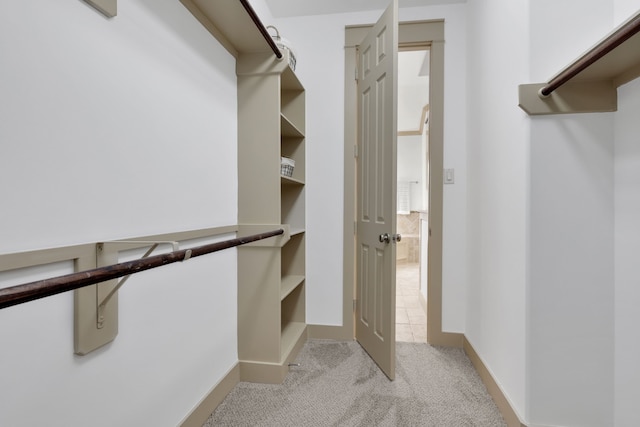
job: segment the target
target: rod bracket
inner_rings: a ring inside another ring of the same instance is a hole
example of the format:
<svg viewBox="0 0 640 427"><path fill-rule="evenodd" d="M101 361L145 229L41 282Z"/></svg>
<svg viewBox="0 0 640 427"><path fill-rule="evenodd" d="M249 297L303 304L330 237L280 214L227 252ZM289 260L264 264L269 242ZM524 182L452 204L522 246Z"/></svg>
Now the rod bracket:
<svg viewBox="0 0 640 427"><path fill-rule="evenodd" d="M116 278L98 281L94 284L76 289L74 293L74 353L81 355L85 355L115 340L119 330L118 313L118 290L126 281L129 276L111 276ZM119 263L119 253L124 251L148 249L143 258L148 256L160 245L170 245L172 251L178 250L178 243L174 241L158 240L126 240L99 242L95 244L95 256L94 265L97 269L113 267ZM137 272L133 270L130 274Z"/></svg>
<svg viewBox="0 0 640 427"><path fill-rule="evenodd" d="M175 241L130 241L123 240L119 241L114 241L98 243L100 250L104 251L104 244L111 244L123 245L131 244L137 247L150 245L150 247L140 259L148 258L159 245L164 244L169 244L174 252L179 250L179 243ZM130 274L121 278L102 300L98 299L96 300L97 308L97 328L101 330L104 326L105 318L105 309L108 303L116 293L126 282L130 278ZM186 261L191 255L191 250L187 251L188 257L186 255L183 261ZM118 250L116 247L116 258Z"/></svg>

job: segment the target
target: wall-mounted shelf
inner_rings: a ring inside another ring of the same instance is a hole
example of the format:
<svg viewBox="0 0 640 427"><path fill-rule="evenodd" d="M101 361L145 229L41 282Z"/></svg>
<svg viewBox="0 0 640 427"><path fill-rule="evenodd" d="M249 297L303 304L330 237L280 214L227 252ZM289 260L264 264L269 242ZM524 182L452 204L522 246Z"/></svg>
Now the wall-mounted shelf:
<svg viewBox="0 0 640 427"><path fill-rule="evenodd" d="M304 182L290 177L282 176L281 177L281 184L284 185L304 185Z"/></svg>
<svg viewBox="0 0 640 427"><path fill-rule="evenodd" d="M257 53L273 51L277 58L283 58L282 54L260 20L251 7L247 0L179 0L208 31L236 58L242 53Z"/></svg>
<svg viewBox="0 0 640 427"><path fill-rule="evenodd" d="M281 121L282 135L288 137L302 137L305 135L285 116L281 114Z"/></svg>
<svg viewBox="0 0 640 427"><path fill-rule="evenodd" d="M281 301L285 299L292 292L305 280L305 276L301 275L290 275L288 276L283 276L281 286Z"/></svg>
<svg viewBox="0 0 640 427"><path fill-rule="evenodd" d="M530 115L599 112L617 111L617 88L622 85L640 76L640 11L604 38L592 48L561 71L547 83L519 85L519 106Z"/></svg>

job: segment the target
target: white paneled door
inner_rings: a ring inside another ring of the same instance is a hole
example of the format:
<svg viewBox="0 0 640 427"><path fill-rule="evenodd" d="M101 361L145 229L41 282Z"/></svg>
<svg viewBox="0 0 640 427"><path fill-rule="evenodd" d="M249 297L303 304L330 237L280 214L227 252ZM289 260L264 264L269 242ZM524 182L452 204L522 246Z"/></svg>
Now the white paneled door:
<svg viewBox="0 0 640 427"><path fill-rule="evenodd" d="M358 48L358 135L357 172L357 276L356 305L356 339L391 380L395 377L395 281L396 193L397 80L398 24L398 0L393 0L380 19L370 31Z"/></svg>

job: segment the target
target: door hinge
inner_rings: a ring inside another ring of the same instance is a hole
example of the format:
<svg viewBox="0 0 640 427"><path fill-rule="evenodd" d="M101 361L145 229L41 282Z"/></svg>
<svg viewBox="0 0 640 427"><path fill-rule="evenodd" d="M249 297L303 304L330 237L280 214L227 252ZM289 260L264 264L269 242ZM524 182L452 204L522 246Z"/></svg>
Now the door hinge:
<svg viewBox="0 0 640 427"><path fill-rule="evenodd" d="M354 70L354 78L357 82L358 80L358 70L357 66Z"/></svg>
<svg viewBox="0 0 640 427"><path fill-rule="evenodd" d="M359 154L359 150L358 145L354 145L354 157L357 158L358 158Z"/></svg>
<svg viewBox="0 0 640 427"><path fill-rule="evenodd" d="M357 299L354 299L353 302L353 310L356 311L357 305Z"/></svg>
<svg viewBox="0 0 640 427"><path fill-rule="evenodd" d="M354 221L354 235L358 234L357 233L357 221Z"/></svg>

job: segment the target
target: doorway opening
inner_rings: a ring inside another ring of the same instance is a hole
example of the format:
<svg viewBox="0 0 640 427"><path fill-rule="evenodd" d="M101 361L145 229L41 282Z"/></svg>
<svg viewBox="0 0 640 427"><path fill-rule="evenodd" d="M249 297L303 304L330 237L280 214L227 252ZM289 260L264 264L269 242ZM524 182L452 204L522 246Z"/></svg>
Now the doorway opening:
<svg viewBox="0 0 640 427"><path fill-rule="evenodd" d="M403 239L397 243L396 256L396 341L411 342L427 342L427 286L428 282L427 265L429 167L428 141L429 135L429 83L430 51L429 46L400 46L398 56L398 106L397 169L397 206L396 229Z"/></svg>

